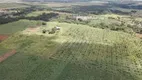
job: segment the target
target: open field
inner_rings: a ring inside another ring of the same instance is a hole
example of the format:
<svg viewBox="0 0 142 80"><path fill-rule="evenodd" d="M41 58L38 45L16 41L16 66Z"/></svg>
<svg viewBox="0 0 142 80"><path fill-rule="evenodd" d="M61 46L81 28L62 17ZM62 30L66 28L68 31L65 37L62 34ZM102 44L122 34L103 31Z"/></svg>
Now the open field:
<svg viewBox="0 0 142 80"><path fill-rule="evenodd" d="M9 51L9 50L0 46L0 56L4 54L8 51Z"/></svg>
<svg viewBox="0 0 142 80"><path fill-rule="evenodd" d="M10 52L4 53L4 54L0 56L0 63L4 61L15 54L16 54L16 50L11 50Z"/></svg>
<svg viewBox="0 0 142 80"><path fill-rule="evenodd" d="M142 66L141 68L142 63L141 59L142 45L141 40L138 38L129 34L123 32L119 32L108 30L99 29L90 27L85 25L81 25L65 23L51 22L47 22L48 26L46 27L41 27L37 28L36 32L28 31L27 33L27 29L21 32L16 33L12 36L7 39L8 40L3 41L0 45L1 46L8 49L17 49L17 54L11 57L2 63L0 63L0 78L3 80L16 80L14 79L21 80L64 80L141 80L142 72ZM61 27L61 28L60 32L53 34L49 35L48 33L44 34L42 33L42 29L51 29L51 28L56 26L57 25Z"/></svg>
<svg viewBox="0 0 142 80"><path fill-rule="evenodd" d="M20 3L0 3L0 8L20 8L29 7L29 5Z"/></svg>
<svg viewBox="0 0 142 80"><path fill-rule="evenodd" d="M68 7L76 5L86 5L84 6L91 5L103 5L107 3L105 2L98 2L100 1L96 2L98 1L94 2L93 1L91 2L83 2L69 3L58 3L54 2L44 3L43 5L51 7Z"/></svg>
<svg viewBox="0 0 142 80"><path fill-rule="evenodd" d="M36 27L36 26L41 24L41 22L40 21L36 21L24 20L20 20L18 21L6 24L4 24L0 25L0 34L12 34L18 31L24 30L25 28L32 27Z"/></svg>

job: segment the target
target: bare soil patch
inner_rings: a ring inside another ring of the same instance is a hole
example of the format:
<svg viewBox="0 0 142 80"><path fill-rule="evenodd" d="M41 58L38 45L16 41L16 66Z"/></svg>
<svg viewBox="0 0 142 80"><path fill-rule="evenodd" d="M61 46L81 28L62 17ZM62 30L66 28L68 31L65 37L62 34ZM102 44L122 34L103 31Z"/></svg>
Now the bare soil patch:
<svg viewBox="0 0 142 80"><path fill-rule="evenodd" d="M16 54L16 50L11 50L11 51L4 54L5 55L0 56L0 63L4 61L11 56L14 56L12 55Z"/></svg>
<svg viewBox="0 0 142 80"><path fill-rule="evenodd" d="M137 32L136 37L137 37L141 39L142 39L142 34L138 34Z"/></svg>
<svg viewBox="0 0 142 80"><path fill-rule="evenodd" d="M0 34L0 42L8 38L10 36L8 35Z"/></svg>
<svg viewBox="0 0 142 80"><path fill-rule="evenodd" d="M36 32L37 31L37 27L35 28L33 28L31 27L26 29L30 32Z"/></svg>

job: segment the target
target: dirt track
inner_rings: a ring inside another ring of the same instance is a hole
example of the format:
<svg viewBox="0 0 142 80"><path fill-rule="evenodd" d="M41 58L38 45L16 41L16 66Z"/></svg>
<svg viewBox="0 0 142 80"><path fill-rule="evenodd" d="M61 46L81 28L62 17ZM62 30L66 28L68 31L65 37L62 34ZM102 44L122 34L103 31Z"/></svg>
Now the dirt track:
<svg viewBox="0 0 142 80"><path fill-rule="evenodd" d="M16 50L11 50L11 51L4 54L5 55L0 56L0 64L2 62L11 56L15 54L16 54Z"/></svg>

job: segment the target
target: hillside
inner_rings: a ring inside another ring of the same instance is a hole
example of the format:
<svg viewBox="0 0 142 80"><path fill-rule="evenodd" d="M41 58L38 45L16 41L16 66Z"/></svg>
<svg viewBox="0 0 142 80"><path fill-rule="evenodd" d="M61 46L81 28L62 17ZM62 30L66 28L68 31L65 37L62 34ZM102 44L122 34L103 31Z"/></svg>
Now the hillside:
<svg viewBox="0 0 142 80"><path fill-rule="evenodd" d="M17 3L22 2L22 0L0 0L0 3L7 3L16 2Z"/></svg>
<svg viewBox="0 0 142 80"><path fill-rule="evenodd" d="M22 31L16 33L0 44L0 47L6 49L15 49L17 50L17 54L9 58L5 61L1 63L0 64L0 78L3 80L16 80L14 79L21 80L89 80L125 80L141 80L142 78L140 75L142 75L142 71L141 67L142 63L141 58L142 49L142 45L141 40L129 34L123 32L119 32L107 30L102 29L94 28L84 25L68 23L48 22L47 21L48 26L33 28L28 28ZM50 29L56 26L57 25L61 27L61 31L54 33L56 34L49 34L47 33L43 34L42 31L44 29Z"/></svg>
<svg viewBox="0 0 142 80"><path fill-rule="evenodd" d="M70 2L83 1L93 1L91 0L0 0L1 3L5 3L14 2Z"/></svg>
<svg viewBox="0 0 142 80"><path fill-rule="evenodd" d="M79 2L86 1L84 2L91 1L142 1L140 0L0 0L0 2L4 3L15 2Z"/></svg>
<svg viewBox="0 0 142 80"><path fill-rule="evenodd" d="M24 20L20 20L18 21L6 24L0 25L0 34L6 34L10 35L13 34L18 31L24 30L25 28L32 27L36 27L34 26L38 25L42 23L39 21L34 21ZM10 29L9 30L9 28L10 28Z"/></svg>

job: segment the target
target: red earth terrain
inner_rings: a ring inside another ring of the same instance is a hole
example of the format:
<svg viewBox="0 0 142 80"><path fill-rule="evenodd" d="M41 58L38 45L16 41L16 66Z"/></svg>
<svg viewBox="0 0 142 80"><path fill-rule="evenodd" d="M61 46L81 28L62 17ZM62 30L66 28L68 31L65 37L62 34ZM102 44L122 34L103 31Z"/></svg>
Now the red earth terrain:
<svg viewBox="0 0 142 80"><path fill-rule="evenodd" d="M11 51L4 54L5 55L0 56L0 63L4 61L11 56L14 56L12 55L16 54L16 50L11 50Z"/></svg>
<svg viewBox="0 0 142 80"><path fill-rule="evenodd" d="M9 35L0 34L0 42L8 38Z"/></svg>

